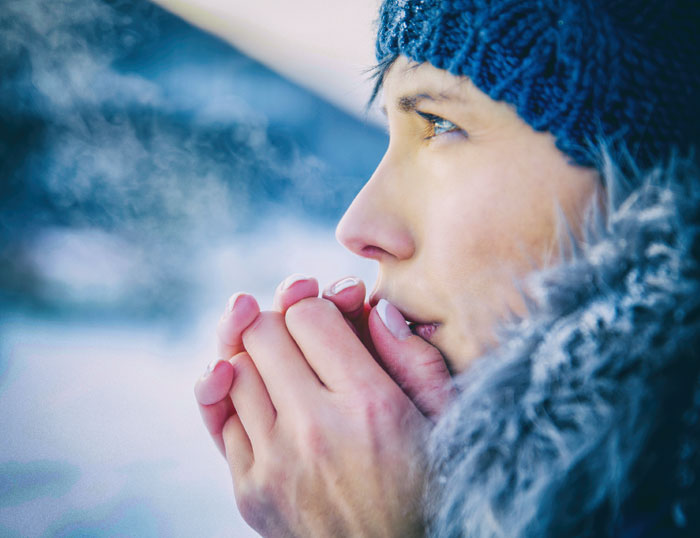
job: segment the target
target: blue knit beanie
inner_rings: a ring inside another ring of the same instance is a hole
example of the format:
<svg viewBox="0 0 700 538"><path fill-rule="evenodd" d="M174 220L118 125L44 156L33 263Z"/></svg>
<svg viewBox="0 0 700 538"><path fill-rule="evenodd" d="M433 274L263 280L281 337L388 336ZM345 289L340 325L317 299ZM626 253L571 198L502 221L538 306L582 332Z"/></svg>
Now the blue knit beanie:
<svg viewBox="0 0 700 538"><path fill-rule="evenodd" d="M602 141L610 148L625 148L639 164L648 165L667 158L674 149L684 152L697 145L700 138L699 90L700 86L700 0L386 0L381 8L376 48L377 59L383 64L402 54L419 63L428 62L455 75L469 77L476 86L493 99L510 103L524 120L537 131L548 131L554 135L558 148L580 165L596 165L596 149Z"/></svg>

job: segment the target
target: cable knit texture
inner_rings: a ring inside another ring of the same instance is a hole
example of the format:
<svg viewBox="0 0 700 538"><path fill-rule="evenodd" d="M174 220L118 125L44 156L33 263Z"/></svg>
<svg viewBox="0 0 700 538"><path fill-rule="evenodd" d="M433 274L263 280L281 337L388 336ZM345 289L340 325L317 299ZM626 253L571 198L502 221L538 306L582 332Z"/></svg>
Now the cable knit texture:
<svg viewBox="0 0 700 538"><path fill-rule="evenodd" d="M434 429L429 445L433 479L425 498L432 537L617 537L700 536L700 225L700 175L695 161L688 159L624 181L612 165L606 167L609 214L589 214L584 239L562 249L572 254L558 266L529 275L530 316L502 327L499 345L479 359L459 378L460 396Z"/></svg>
<svg viewBox="0 0 700 538"><path fill-rule="evenodd" d="M402 54L419 63L426 62L457 75L469 77L477 87L492 98L513 105L520 116L536 130L552 132L558 147L578 164L590 165L599 158L595 150L602 139L612 149L621 140L639 165L648 165L668 156L670 148L686 149L700 140L700 30L700 3L696 0L664 0L644 1L622 0L387 0L381 9L376 47L377 59L382 62Z"/></svg>

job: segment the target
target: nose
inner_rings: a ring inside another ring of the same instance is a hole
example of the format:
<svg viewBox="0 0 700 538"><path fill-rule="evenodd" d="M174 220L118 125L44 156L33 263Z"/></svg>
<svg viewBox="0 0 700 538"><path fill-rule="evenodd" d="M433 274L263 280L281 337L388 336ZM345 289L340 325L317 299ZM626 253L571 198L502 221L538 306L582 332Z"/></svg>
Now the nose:
<svg viewBox="0 0 700 538"><path fill-rule="evenodd" d="M336 237L339 242L355 254L380 261L409 259L415 252L414 238L411 232L408 212L402 210L405 205L405 194L397 190L401 182L396 180L401 168L393 165L388 151L370 179L353 201L338 224L336 231Z"/></svg>

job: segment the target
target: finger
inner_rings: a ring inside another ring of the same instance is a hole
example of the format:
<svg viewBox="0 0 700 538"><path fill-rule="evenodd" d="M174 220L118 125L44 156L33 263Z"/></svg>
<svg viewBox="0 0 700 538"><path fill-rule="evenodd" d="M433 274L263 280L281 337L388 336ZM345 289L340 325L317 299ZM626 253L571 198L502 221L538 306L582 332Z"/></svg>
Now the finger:
<svg viewBox="0 0 700 538"><path fill-rule="evenodd" d="M227 359L244 350L241 337L242 332L251 324L260 311L258 304L254 297L250 295L242 293L237 293L230 298L227 304L226 310L219 322L217 327L219 358Z"/></svg>
<svg viewBox="0 0 700 538"><path fill-rule="evenodd" d="M288 309L285 318L288 329L309 364L324 384L332 391L342 391L353 388L375 385L379 388L385 383L395 384L373 358L347 323L340 311L328 300L320 298L310 298L299 302Z"/></svg>
<svg viewBox="0 0 700 538"><path fill-rule="evenodd" d="M231 386L234 373L234 369L228 361L216 360L211 363L203 375L197 381L194 388L195 395L203 422L218 449L224 454L224 447L222 437L222 432L225 422L234 412L231 400L228 396L228 391Z"/></svg>
<svg viewBox="0 0 700 538"><path fill-rule="evenodd" d="M279 414L289 408L298 409L301 402L306 400L320 384L316 376L304 358L288 331L282 314L275 312L261 312L256 320L243 334L243 341L245 348L250 355L267 389L273 404ZM303 302L314 299L305 299Z"/></svg>
<svg viewBox="0 0 700 538"><path fill-rule="evenodd" d="M230 389L233 377L233 367L227 360L219 359L212 361L203 375L196 381L194 389L195 396L199 404L206 405L211 405L227 396Z"/></svg>
<svg viewBox="0 0 700 538"><path fill-rule="evenodd" d="M412 333L400 312L386 300L382 299L376 307L371 311L368 324L378 357L391 376L426 416L433 418L440 414L454 395L454 387L445 361L439 350L420 337Z"/></svg>
<svg viewBox="0 0 700 538"><path fill-rule="evenodd" d="M346 318L354 322L361 318L363 311L366 291L364 283L359 279L355 277L346 277L336 282L324 289L322 297L330 301L344 314Z"/></svg>
<svg viewBox="0 0 700 538"><path fill-rule="evenodd" d="M225 449L222 434L224 426L227 421L235 412L232 402L230 398L225 398L211 405L199 405L199 409L204 423L211 437L221 454L225 456Z"/></svg>
<svg viewBox="0 0 700 538"><path fill-rule="evenodd" d="M288 277L277 287L273 300L273 310L283 313L293 304L304 298L318 296L319 288L317 280L314 278L299 274L295 274Z"/></svg>
<svg viewBox="0 0 700 538"><path fill-rule="evenodd" d="M276 412L262 379L259 374L248 353L244 352L235 356L232 360L235 370L234 380L230 393L231 400L252 445L254 456L261 446L265 445L270 432L275 424Z"/></svg>
<svg viewBox="0 0 700 538"><path fill-rule="evenodd" d="M225 448L225 455L229 465L234 481L238 480L249 470L252 465L254 460L252 448L250 441L237 414L233 414L226 422L223 429L223 440Z"/></svg>

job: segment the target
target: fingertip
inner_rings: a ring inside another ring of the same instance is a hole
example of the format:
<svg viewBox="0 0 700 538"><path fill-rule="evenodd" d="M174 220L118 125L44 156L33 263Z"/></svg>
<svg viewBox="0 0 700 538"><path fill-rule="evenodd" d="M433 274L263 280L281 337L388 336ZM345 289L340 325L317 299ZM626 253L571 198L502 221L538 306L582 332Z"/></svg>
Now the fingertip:
<svg viewBox="0 0 700 538"><path fill-rule="evenodd" d="M358 319L363 314L365 301L366 290L364 282L360 279L356 277L346 277L331 284L324 289L322 296L333 303L345 316L352 320Z"/></svg>
<svg viewBox="0 0 700 538"><path fill-rule="evenodd" d="M259 306L255 298L251 295L243 293L239 293L233 295L229 300L226 311L219 321L217 328L217 334L221 343L227 346L236 346L240 344L242 331L253 321L260 311Z"/></svg>
<svg viewBox="0 0 700 538"><path fill-rule="evenodd" d="M234 373L234 369L230 362L226 360L221 359L212 361L205 372L196 382L194 388L195 397L199 404L204 405L211 405L218 402L228 396L229 391L233 381Z"/></svg>
<svg viewBox="0 0 700 538"><path fill-rule="evenodd" d="M370 308L367 323L373 341L377 340L381 342L388 339L394 340L395 339L391 332L382 320L377 305Z"/></svg>
<svg viewBox="0 0 700 538"><path fill-rule="evenodd" d="M353 276L349 276L341 279L329 285L326 289L327 295L337 295L344 291L348 289L354 288L360 285L364 286L363 281L357 277Z"/></svg>
<svg viewBox="0 0 700 538"><path fill-rule="evenodd" d="M281 313L285 313L288 308L303 299L311 297L317 297L319 293L319 285L317 279L303 275L296 274L288 277L279 285L275 292L273 303L273 309Z"/></svg>

